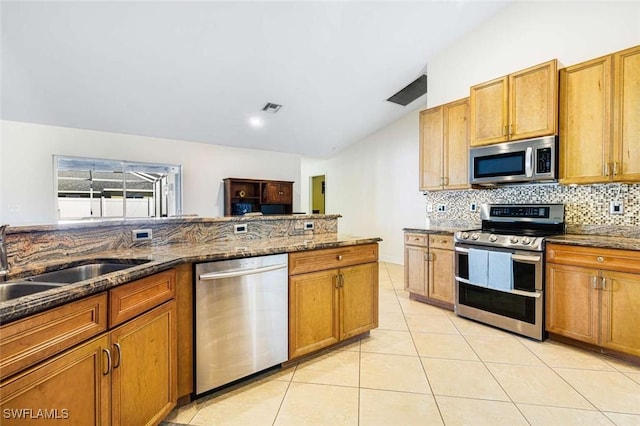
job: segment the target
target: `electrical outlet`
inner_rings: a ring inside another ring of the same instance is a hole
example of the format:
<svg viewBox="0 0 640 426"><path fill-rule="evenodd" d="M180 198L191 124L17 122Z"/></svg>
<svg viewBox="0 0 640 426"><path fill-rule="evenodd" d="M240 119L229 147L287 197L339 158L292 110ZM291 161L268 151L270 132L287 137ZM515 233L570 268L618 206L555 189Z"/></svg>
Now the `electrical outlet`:
<svg viewBox="0 0 640 426"><path fill-rule="evenodd" d="M150 229L140 229L138 230L133 230L132 233L132 239L133 241L137 241L152 240L152 230Z"/></svg>
<svg viewBox="0 0 640 426"><path fill-rule="evenodd" d="M310 221L312 222L304 222L304 230L313 230L314 228L314 222Z"/></svg>
<svg viewBox="0 0 640 426"><path fill-rule="evenodd" d="M445 212L446 210L447 209L445 204L438 204L437 209L438 212Z"/></svg>
<svg viewBox="0 0 640 426"><path fill-rule="evenodd" d="M432 203L428 203L426 207L426 212L428 213L432 213L433 211L433 205Z"/></svg>
<svg viewBox="0 0 640 426"><path fill-rule="evenodd" d="M476 212L477 210L477 204L475 203L470 203L470 211L472 212Z"/></svg>
<svg viewBox="0 0 640 426"><path fill-rule="evenodd" d="M622 201L611 201L610 204L610 214L620 215L624 214L624 205Z"/></svg>
<svg viewBox="0 0 640 426"><path fill-rule="evenodd" d="M234 234L248 233L247 232L247 224L238 224L234 225Z"/></svg>

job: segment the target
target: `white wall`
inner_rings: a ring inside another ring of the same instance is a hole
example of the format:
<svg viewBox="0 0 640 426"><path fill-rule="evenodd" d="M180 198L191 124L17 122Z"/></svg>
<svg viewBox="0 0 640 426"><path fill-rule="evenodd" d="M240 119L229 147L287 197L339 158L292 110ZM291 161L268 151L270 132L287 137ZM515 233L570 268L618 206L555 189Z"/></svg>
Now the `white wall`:
<svg viewBox="0 0 640 426"><path fill-rule="evenodd" d="M493 18L447 48L428 62L429 87L426 106L420 105L413 107L422 108L434 106L468 96L470 86L555 58L566 66L640 44L640 2L515 2ZM423 227L426 221L424 197L418 190L418 112L412 111L404 118L372 135L327 161L302 159L302 182L308 181L310 175L327 173L327 211L344 214L338 225L341 232L382 237L385 241L381 244L380 256L382 260L403 263L402 227ZM302 206L308 205L308 185L302 184Z"/></svg>
<svg viewBox="0 0 640 426"><path fill-rule="evenodd" d="M54 223L57 219L54 205L53 170L53 155L64 155L123 160L179 164L183 165L183 213L205 216L223 216L223 178L232 177L290 180L294 181L294 210L299 210L300 172L300 156L295 155L164 139L7 121L3 121L1 131L2 144L0 162L0 222L15 225Z"/></svg>
<svg viewBox="0 0 640 426"><path fill-rule="evenodd" d="M322 160L303 158L302 169L301 206L309 206L310 176L326 174L326 212L342 214L339 224L339 232L363 236L379 236L384 240L380 245L380 259L396 263L403 263L403 242L402 227L424 227L426 222L424 208L415 208L424 205L424 196L417 191L418 181L418 112L413 112L387 127L350 147L331 160Z"/></svg>

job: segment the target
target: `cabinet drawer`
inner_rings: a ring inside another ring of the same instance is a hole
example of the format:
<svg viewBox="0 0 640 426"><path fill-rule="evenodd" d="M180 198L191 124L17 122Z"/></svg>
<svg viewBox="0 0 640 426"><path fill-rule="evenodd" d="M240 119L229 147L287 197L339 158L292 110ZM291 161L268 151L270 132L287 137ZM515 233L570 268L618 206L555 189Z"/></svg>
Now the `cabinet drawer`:
<svg viewBox="0 0 640 426"><path fill-rule="evenodd" d="M415 245L420 246L427 247L429 242L428 235L422 234L420 234L406 233L404 243L410 245Z"/></svg>
<svg viewBox="0 0 640 426"><path fill-rule="evenodd" d="M547 247L547 261L553 263L596 268L604 270L609 270L621 272L630 272L640 273L640 252L627 250L596 248L566 245L549 244Z"/></svg>
<svg viewBox="0 0 640 426"><path fill-rule="evenodd" d="M450 250L454 250L454 243L452 235L429 235L429 248L437 248Z"/></svg>
<svg viewBox="0 0 640 426"><path fill-rule="evenodd" d="M175 297L175 292L176 272L174 268L115 288L109 291L109 326L112 327L118 325Z"/></svg>
<svg viewBox="0 0 640 426"><path fill-rule="evenodd" d="M292 275L302 273L318 271L378 261L378 244L366 244L333 249L325 249L291 253L289 256L289 274Z"/></svg>
<svg viewBox="0 0 640 426"><path fill-rule="evenodd" d="M0 380L8 376L58 353L100 333L107 329L107 292L76 301L67 304L0 327L0 333L3 337L0 341Z"/></svg>

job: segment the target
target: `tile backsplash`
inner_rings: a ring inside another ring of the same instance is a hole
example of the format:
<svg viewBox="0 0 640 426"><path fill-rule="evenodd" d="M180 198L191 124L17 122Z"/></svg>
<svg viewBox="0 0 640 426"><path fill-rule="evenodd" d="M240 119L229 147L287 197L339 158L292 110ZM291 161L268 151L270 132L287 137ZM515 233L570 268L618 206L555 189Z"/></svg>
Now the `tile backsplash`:
<svg viewBox="0 0 640 426"><path fill-rule="evenodd" d="M587 228L591 225L626 228L631 227L640 227L640 184L601 184L573 186L555 184L515 185L491 188L456 191L434 191L425 193L427 225L454 225L458 223L480 223L479 206L484 203L561 203L565 205L565 221L567 225ZM621 201L623 206L623 214L610 214L610 201ZM470 210L473 203L478 207L477 211Z"/></svg>

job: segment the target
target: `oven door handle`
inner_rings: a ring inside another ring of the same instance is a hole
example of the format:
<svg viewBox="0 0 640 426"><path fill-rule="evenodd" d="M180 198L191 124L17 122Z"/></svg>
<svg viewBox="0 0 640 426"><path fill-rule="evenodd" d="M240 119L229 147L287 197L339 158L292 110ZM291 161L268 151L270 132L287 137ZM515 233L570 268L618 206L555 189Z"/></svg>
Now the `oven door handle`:
<svg viewBox="0 0 640 426"><path fill-rule="evenodd" d="M543 294L539 292L531 292L514 289L515 290L495 290L499 291L532 298L540 298ZM471 285L476 285L468 280L458 276L454 276L456 281ZM483 286L479 286L479 287L491 289L491 288Z"/></svg>
<svg viewBox="0 0 640 426"><path fill-rule="evenodd" d="M460 247L455 247L455 251L457 252L464 253L469 253L469 249Z"/></svg>
<svg viewBox="0 0 640 426"><path fill-rule="evenodd" d="M512 254L512 259L517 261L530 262L537 262L541 261L541 257L539 256L522 255L516 254Z"/></svg>

